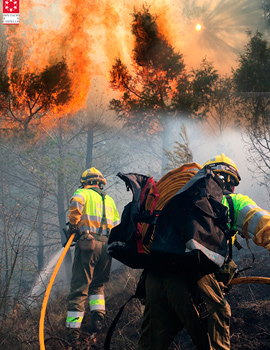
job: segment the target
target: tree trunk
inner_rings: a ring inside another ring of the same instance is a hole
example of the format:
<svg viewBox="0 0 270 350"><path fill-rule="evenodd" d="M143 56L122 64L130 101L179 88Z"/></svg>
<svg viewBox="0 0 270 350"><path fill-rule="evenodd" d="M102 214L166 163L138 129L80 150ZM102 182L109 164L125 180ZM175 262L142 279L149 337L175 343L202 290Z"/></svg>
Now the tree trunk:
<svg viewBox="0 0 270 350"><path fill-rule="evenodd" d="M86 158L86 169L90 168L92 166L93 156L93 149L94 133L93 128L89 127L88 129L87 136L87 141Z"/></svg>
<svg viewBox="0 0 270 350"><path fill-rule="evenodd" d="M60 230L61 241L62 245L66 243L66 237L63 231L66 227L65 207L64 202L65 204L65 177L63 165L64 163L64 148L62 134L60 133L58 146L59 158L58 166L57 171L57 198L58 218L59 222ZM64 260L64 265L66 277L68 279L70 275L71 268L72 262L71 252L69 249Z"/></svg>

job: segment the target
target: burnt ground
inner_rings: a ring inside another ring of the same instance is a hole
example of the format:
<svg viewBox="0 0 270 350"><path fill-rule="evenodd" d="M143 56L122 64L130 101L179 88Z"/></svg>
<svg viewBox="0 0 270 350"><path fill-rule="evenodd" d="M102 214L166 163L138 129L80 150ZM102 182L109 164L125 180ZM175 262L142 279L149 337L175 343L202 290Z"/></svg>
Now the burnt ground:
<svg viewBox="0 0 270 350"><path fill-rule="evenodd" d="M270 285L260 284L244 284L233 286L227 296L227 298L231 306L232 311L231 326L231 345L232 350L270 350L270 332L269 328L270 322ZM262 256L257 257L251 269L247 270L246 273L240 274L240 276L255 276L270 277L270 257L267 253Z"/></svg>
<svg viewBox="0 0 270 350"><path fill-rule="evenodd" d="M232 309L231 328L231 350L270 350L270 285L255 284L234 285L228 292L227 297ZM126 267L122 267L112 273L110 282L106 285L106 304L107 312L104 331L96 337L96 342L89 338L90 313L86 312L82 327L83 335L81 344L77 350L87 350L90 343L92 350L104 349L104 343L108 329L123 304L134 294L141 271L130 269ZM35 309L28 308L24 311L15 310L5 318L5 322L0 322L0 349L7 350L39 350L39 327L40 307ZM112 336L110 350L135 350L139 339L143 308L139 300L132 299L126 306ZM46 312L45 329L45 338L46 350L62 350L67 349L67 343L65 338L66 298L66 294L62 293L50 299ZM256 253L256 258L252 268L242 272L240 276L259 276L270 277L269 267L270 263L270 258L267 252L262 249L264 253ZM169 350L193 350L194 348L186 332L182 330ZM241 259L238 264L239 268L244 268L252 262L251 256Z"/></svg>

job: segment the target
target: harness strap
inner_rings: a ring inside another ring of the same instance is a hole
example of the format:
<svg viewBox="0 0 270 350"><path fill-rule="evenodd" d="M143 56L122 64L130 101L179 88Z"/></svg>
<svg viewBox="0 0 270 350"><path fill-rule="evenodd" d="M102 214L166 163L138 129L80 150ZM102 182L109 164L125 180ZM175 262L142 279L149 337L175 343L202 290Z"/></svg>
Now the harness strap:
<svg viewBox="0 0 270 350"><path fill-rule="evenodd" d="M91 187L89 189L94 191L101 195L103 204L103 210L102 217L100 225L98 234L101 235L103 230L103 225L107 226L106 227L106 236L108 236L110 232L107 221L106 214L105 201L106 193L104 191L97 187Z"/></svg>
<svg viewBox="0 0 270 350"><path fill-rule="evenodd" d="M236 232L237 231L233 231L232 226L233 228L235 215L233 201L230 195L228 194L227 194L225 195L229 206L229 210L230 226L229 244L229 258L232 259L232 237Z"/></svg>

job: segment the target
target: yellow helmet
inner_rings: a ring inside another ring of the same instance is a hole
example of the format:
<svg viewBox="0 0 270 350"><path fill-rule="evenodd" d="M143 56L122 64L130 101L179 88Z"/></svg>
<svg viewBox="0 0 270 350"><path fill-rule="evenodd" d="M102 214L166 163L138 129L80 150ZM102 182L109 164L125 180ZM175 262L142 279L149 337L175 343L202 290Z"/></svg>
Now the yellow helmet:
<svg viewBox="0 0 270 350"><path fill-rule="evenodd" d="M229 158L224 154L223 153L221 154L208 160L203 166L207 166L206 165L210 166L213 171L217 173L223 173L227 174L227 177L226 182L231 182L231 175L235 181L233 181L235 186L239 185L241 178L238 171L237 167L233 160Z"/></svg>
<svg viewBox="0 0 270 350"><path fill-rule="evenodd" d="M80 181L82 184L86 184L90 185L99 184L106 185L107 183L106 179L103 176L101 172L94 167L90 167L92 168L85 170L82 174Z"/></svg>

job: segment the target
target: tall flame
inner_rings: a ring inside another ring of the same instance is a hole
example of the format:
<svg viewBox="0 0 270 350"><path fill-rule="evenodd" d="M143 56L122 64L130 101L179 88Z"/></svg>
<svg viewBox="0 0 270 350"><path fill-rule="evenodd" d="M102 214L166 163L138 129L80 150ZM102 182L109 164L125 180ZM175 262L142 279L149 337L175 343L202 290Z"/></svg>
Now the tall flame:
<svg viewBox="0 0 270 350"><path fill-rule="evenodd" d="M65 58L70 73L72 98L65 106L55 108L51 112L56 116L61 116L65 114L72 114L86 106L92 78L98 75L109 77L109 72L116 58L121 58L128 66L131 61L133 45L133 39L131 33L132 14L134 6L138 8L144 4L143 0L136 1L116 0L23 0L20 5L20 26L7 26L6 31L8 46L9 77L14 71L19 69L22 74L34 72L41 72L44 68ZM194 66L209 54L213 54L217 46L220 51L212 55L214 62L218 56L223 57L222 50L230 50L236 52L233 43L234 37L238 38L238 33L245 35L245 30L251 27L252 14L258 11L258 6L253 4L254 0L241 0L237 6L234 0L218 1L213 1L194 0L191 6L189 1L179 3L168 0L152 0L148 2L152 13L157 16L157 22L161 32L175 49L184 54L184 59L189 61ZM194 34L195 23L203 23L204 30ZM249 5L245 13L240 12L242 4Z"/></svg>

